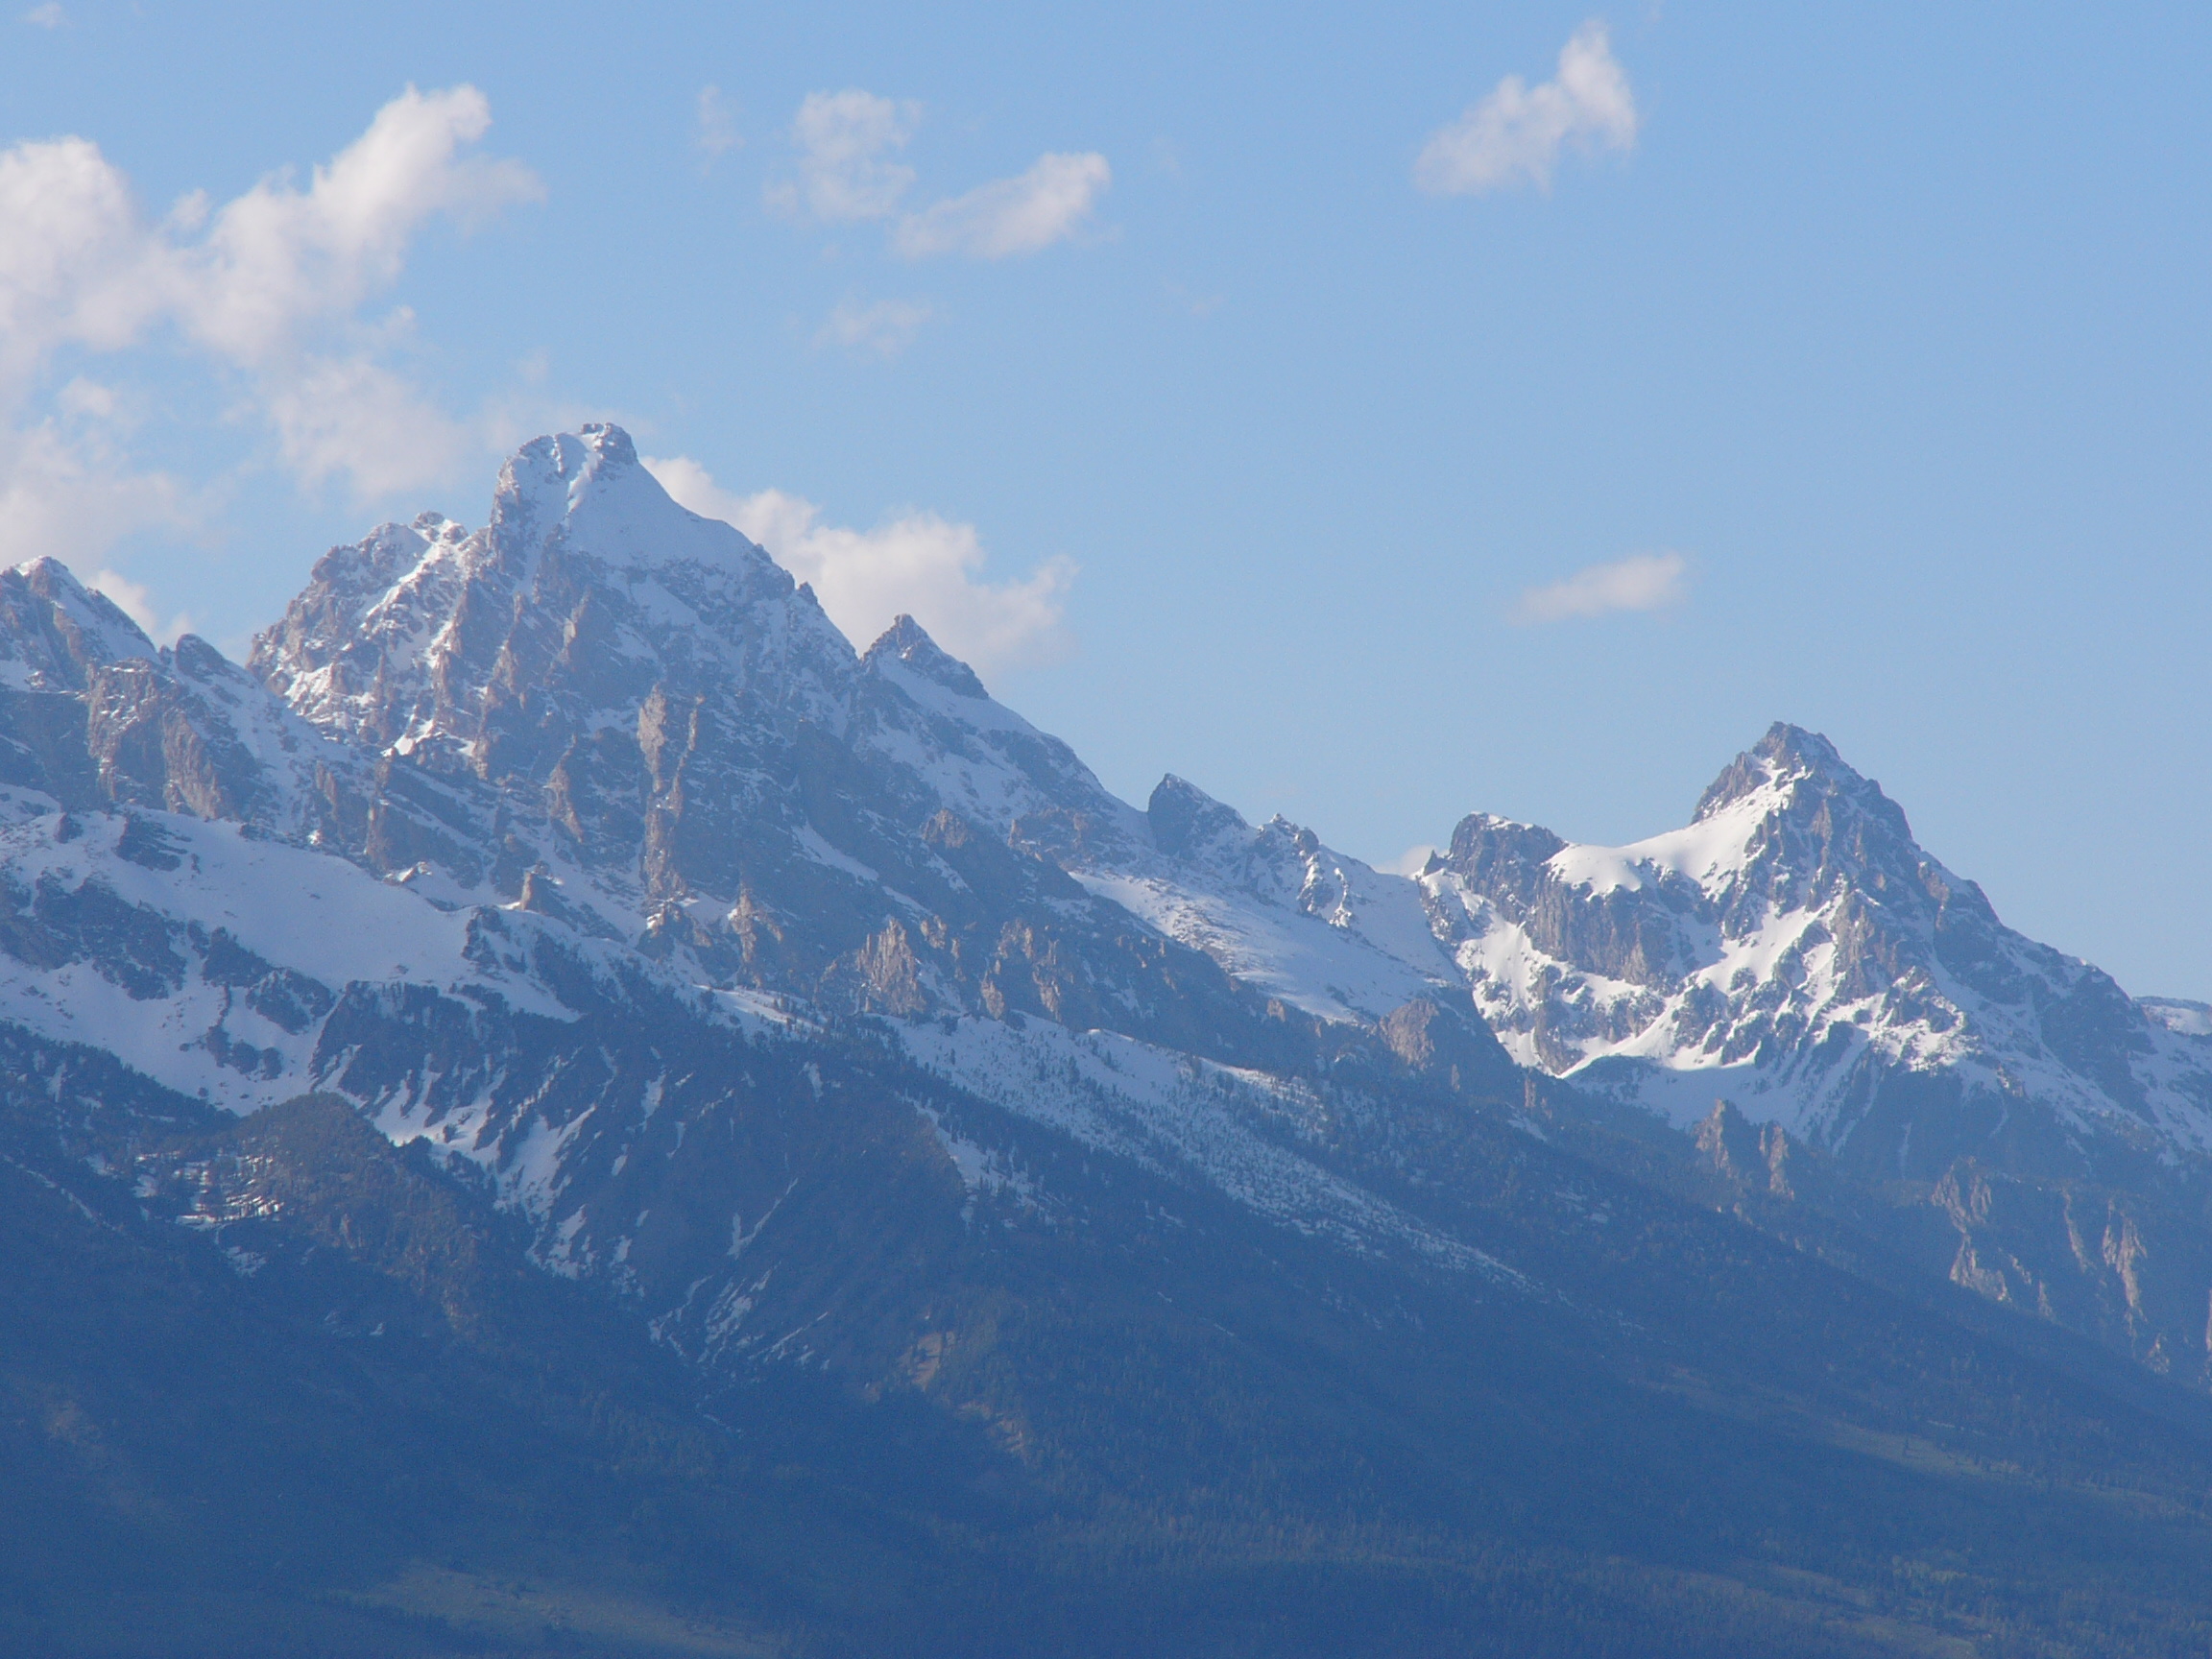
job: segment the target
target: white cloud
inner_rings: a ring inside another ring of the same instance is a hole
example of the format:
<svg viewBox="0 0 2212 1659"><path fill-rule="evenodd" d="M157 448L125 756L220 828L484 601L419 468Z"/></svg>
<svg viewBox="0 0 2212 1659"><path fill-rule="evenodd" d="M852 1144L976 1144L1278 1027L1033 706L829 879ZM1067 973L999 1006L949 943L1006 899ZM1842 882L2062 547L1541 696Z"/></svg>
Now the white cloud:
<svg viewBox="0 0 2212 1659"><path fill-rule="evenodd" d="M114 423L124 417L123 402L114 389L82 376L77 376L63 386L56 396L56 404L64 416L80 421Z"/></svg>
<svg viewBox="0 0 2212 1659"><path fill-rule="evenodd" d="M0 398L16 399L52 351L70 343L109 350L129 344L162 306L170 283L166 249L141 223L127 180L91 143L80 137L21 143L0 154Z"/></svg>
<svg viewBox="0 0 2212 1659"><path fill-rule="evenodd" d="M303 485L314 489L345 476L360 497L373 500L448 478L456 459L479 449L469 425L448 417L401 375L365 352L331 358L309 358L297 363L269 392L267 406L285 465Z"/></svg>
<svg viewBox="0 0 2212 1659"><path fill-rule="evenodd" d="M925 301L879 301L864 306L845 301L833 309L814 338L817 345L834 345L863 355L873 356L888 361L903 352L923 325L934 315L934 307Z"/></svg>
<svg viewBox="0 0 2212 1659"><path fill-rule="evenodd" d="M1651 612L1673 605L1685 597L1686 562L1680 553L1635 554L1616 562L1589 566L1559 582L1528 589L1520 596L1513 618L1524 625L1591 617L1614 612Z"/></svg>
<svg viewBox="0 0 2212 1659"><path fill-rule="evenodd" d="M303 188L287 173L273 174L217 209L202 194L182 198L161 222L148 222L122 173L82 136L19 144L0 154L0 419L14 419L46 364L64 347L110 352L132 346L164 322L221 365L246 373L257 411L273 424L284 462L310 487L343 475L364 498L445 477L470 448L464 424L445 417L388 362L392 346L406 333L406 313L375 325L361 310L401 275L413 239L436 218L469 227L508 205L543 196L538 178L519 163L464 153L489 129L489 104L472 85L422 93L412 86L379 109L364 134L315 170ZM51 493L69 497L72 474L64 465Z"/></svg>
<svg viewBox="0 0 2212 1659"><path fill-rule="evenodd" d="M1415 163L1412 177L1419 189L1437 195L1483 193L1525 180L1547 189L1562 150L1572 141L1583 148L1632 149L1640 121L1627 78L1612 53L1605 24L1594 19L1583 24L1561 50L1556 79L1529 87L1517 76L1506 76L1489 95L1431 136Z"/></svg>
<svg viewBox="0 0 2212 1659"><path fill-rule="evenodd" d="M80 569L105 558L114 545L125 539L156 528L190 534L200 521L200 509L185 487L166 472L134 472L100 435L43 422L10 436L0 456L0 566L50 556Z"/></svg>
<svg viewBox="0 0 2212 1659"><path fill-rule="evenodd" d="M1096 196L1111 184L1111 168L1102 154L1046 154L1022 176L991 182L903 218L893 236L895 251L911 259L954 252L991 259L1034 253L1074 233L1091 211Z"/></svg>
<svg viewBox="0 0 2212 1659"><path fill-rule="evenodd" d="M1431 858L1441 851L1431 844L1420 843L1407 849L1396 858L1374 866L1380 872L1406 877L1418 876Z"/></svg>
<svg viewBox="0 0 2212 1659"><path fill-rule="evenodd" d="M770 191L771 204L788 210L802 205L817 219L829 222L869 221L888 217L915 178L914 169L887 158L908 143L921 113L919 105L896 103L854 87L838 93L810 93L802 103L790 134L800 153L798 188L782 185Z"/></svg>
<svg viewBox="0 0 2212 1659"><path fill-rule="evenodd" d="M179 612L163 621L151 589L106 567L94 572L84 583L89 589L103 593L129 616L159 646L173 645L178 637L193 629L193 619L188 613Z"/></svg>
<svg viewBox="0 0 2212 1659"><path fill-rule="evenodd" d="M291 346L303 325L322 319L348 316L401 274L409 244L427 220L444 216L471 227L510 204L542 199L542 184L519 162L456 154L489 130L489 103L473 85L424 94L412 87L381 108L363 136L315 171L309 188L301 191L284 174L272 177L220 209L204 243L179 255L183 276L176 305L181 320L198 339L244 362L260 362Z"/></svg>
<svg viewBox="0 0 2212 1659"><path fill-rule="evenodd" d="M62 6L56 0L45 0L47 2L34 7L21 13L21 22L51 31L60 28L66 19Z"/></svg>
<svg viewBox="0 0 2212 1659"><path fill-rule="evenodd" d="M986 675L1059 661L1070 650L1061 600L1076 572L1071 561L1052 559L1020 581L994 585L981 579L986 558L974 527L926 512L906 512L867 532L823 524L816 504L774 489L742 496L719 488L706 469L687 457L647 458L643 463L680 503L694 512L730 522L760 544L796 577L810 584L829 615L855 642L865 647L901 613L912 614L944 648Z"/></svg>
<svg viewBox="0 0 2212 1659"><path fill-rule="evenodd" d="M709 160L742 145L743 139L736 130L734 109L730 106L718 86L709 84L699 91L696 103L695 147Z"/></svg>
<svg viewBox="0 0 2212 1659"><path fill-rule="evenodd" d="M799 154L798 180L772 184L765 193L770 205L787 213L806 212L826 223L890 220L917 176L913 168L893 158L908 144L922 117L920 104L893 102L855 87L835 93L812 92L802 102L790 133ZM910 259L954 252L992 259L1038 252L1075 233L1111 181L1111 169L1103 155L1046 154L1019 177L996 180L900 217L890 236L895 251Z"/></svg>

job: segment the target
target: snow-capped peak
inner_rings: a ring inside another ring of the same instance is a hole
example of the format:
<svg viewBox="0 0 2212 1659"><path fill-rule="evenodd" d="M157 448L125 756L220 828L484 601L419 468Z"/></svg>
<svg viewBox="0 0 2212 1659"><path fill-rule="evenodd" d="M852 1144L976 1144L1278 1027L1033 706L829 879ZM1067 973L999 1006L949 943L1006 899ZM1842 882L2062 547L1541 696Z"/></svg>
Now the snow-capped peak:
<svg viewBox="0 0 2212 1659"><path fill-rule="evenodd" d="M606 423L587 423L574 433L550 434L524 445L505 466L497 488L501 506L508 517L546 524L571 515L589 495L636 490L632 472L641 470L633 442L623 428Z"/></svg>
<svg viewBox="0 0 2212 1659"><path fill-rule="evenodd" d="M1900 1078L1942 1076L1946 1086L2005 1100L2033 1099L2076 1126L2145 1117L2183 1142L2212 1141L2212 1084L2200 1058L2171 1047L2180 1027L2131 1003L2104 974L2007 929L1983 893L1917 846L1902 810L1818 734L1779 723L1719 775L1688 827L1622 847L1571 846L1546 830L1477 814L1460 824L1449 856L1421 878L1481 1010L1517 1058L1695 1121L1724 1093L1748 1114L1838 1141L1851 1135Z"/></svg>
<svg viewBox="0 0 2212 1659"><path fill-rule="evenodd" d="M1254 832L1238 812L1172 773L1165 775L1148 799L1146 815L1154 846L1173 857L1203 857L1208 851L1222 851L1228 843L1240 855Z"/></svg>
<svg viewBox="0 0 2212 1659"><path fill-rule="evenodd" d="M1756 932L1770 913L1816 906L1852 888L1889 905L1988 908L1978 888L1953 876L1915 844L1904 812L1875 783L1848 766L1826 737L1777 722L1755 747L1739 756L1701 796L1689 826L1624 846L1567 845L1546 831L1475 816L1461 830L1472 844L1513 843L1524 857L1547 838L1546 867L1561 883L1592 894L1678 888L1684 901L1712 902L1724 934Z"/></svg>
<svg viewBox="0 0 2212 1659"><path fill-rule="evenodd" d="M863 661L873 665L887 660L897 660L917 675L964 698L988 701L988 692L970 665L944 651L913 617L902 613L866 650Z"/></svg>
<svg viewBox="0 0 2212 1659"><path fill-rule="evenodd" d="M91 670L100 664L136 658L153 659L158 655L152 641L109 598L82 585L61 562L42 557L0 572L0 684L15 689L82 690Z"/></svg>
<svg viewBox="0 0 2212 1659"><path fill-rule="evenodd" d="M576 432L541 437L522 446L503 468L492 511L493 539L501 556L516 565L516 574L547 548L585 554L616 568L638 569L686 561L738 574L788 593L795 585L762 549L728 524L694 514L678 504L639 460L628 432L609 423L587 423Z"/></svg>
<svg viewBox="0 0 2212 1659"><path fill-rule="evenodd" d="M682 509L637 461L632 441L619 427L598 424L527 443L503 467L487 526L470 534L436 514L380 529L358 544L330 551L279 624L257 638L251 666L300 712L320 724L410 752L466 754L493 726L523 721L541 733L548 718L574 730L635 715L656 686L676 699L750 695L819 714L836 700L828 683L851 676L857 659L810 596L736 529ZM558 759L558 746L535 762L541 768Z"/></svg>
<svg viewBox="0 0 2212 1659"><path fill-rule="evenodd" d="M1736 757L1702 794L1692 816L1694 822L1724 810L1749 797L1781 789L1800 780L1820 781L1854 789L1866 787L1868 782L1848 765L1828 738L1786 722L1775 722L1756 745Z"/></svg>

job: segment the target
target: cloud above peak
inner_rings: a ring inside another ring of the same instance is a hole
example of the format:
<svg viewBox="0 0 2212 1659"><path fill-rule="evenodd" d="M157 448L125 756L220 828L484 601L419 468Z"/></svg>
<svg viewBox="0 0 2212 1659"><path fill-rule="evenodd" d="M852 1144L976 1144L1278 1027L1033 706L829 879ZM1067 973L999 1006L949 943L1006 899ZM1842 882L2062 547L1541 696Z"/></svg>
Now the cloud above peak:
<svg viewBox="0 0 2212 1659"><path fill-rule="evenodd" d="M1033 254L1077 232L1113 178L1108 160L1097 153L1047 153L1019 176L991 181L916 211L902 211L900 206L917 176L914 168L898 159L921 124L921 107L852 89L811 93L801 103L790 135L798 155L797 178L772 184L765 194L771 207L795 215L803 212L825 224L894 220L889 238L893 251L908 260L955 253L985 260Z"/></svg>
<svg viewBox="0 0 2212 1659"><path fill-rule="evenodd" d="M1671 607L1685 598L1687 563L1680 553L1671 551L1633 555L1618 561L1591 565L1560 581L1525 589L1514 608L1513 619L1524 626L1595 617L1615 612L1652 612Z"/></svg>
<svg viewBox="0 0 2212 1659"><path fill-rule="evenodd" d="M56 554L84 567L109 558L117 543L148 531L204 539L225 488L190 489L132 458L148 413L175 400L121 396L82 373L52 390L51 373L66 357L149 351L167 357L267 434L275 460L305 490L339 483L362 502L449 479L491 445L489 417L453 417L406 372L414 320L404 306L376 317L370 309L399 279L419 236L440 219L466 229L544 190L522 163L473 153L492 122L487 99L471 85L423 91L411 85L377 110L362 134L301 180L277 170L227 203L194 192L157 218L144 210L126 174L83 135L24 142L0 151L0 563ZM116 590L152 601L110 571Z"/></svg>
<svg viewBox="0 0 2212 1659"><path fill-rule="evenodd" d="M380 109L363 135L315 171L304 191L279 173L221 208L204 244L180 254L187 284L179 296L181 320L204 342L247 361L285 348L301 325L321 318L348 315L400 276L411 243L427 221L443 216L470 228L511 204L543 199L543 185L518 161L461 154L489 131L489 101L471 85L424 93L411 86Z"/></svg>
<svg viewBox="0 0 2212 1659"><path fill-rule="evenodd" d="M773 488L744 496L721 488L707 469L689 457L640 458L675 500L692 512L731 523L760 545L794 576L809 584L831 620L860 648L871 642L901 613L913 615L946 650L968 662L987 679L1008 670L1047 665L1066 658L1072 646L1065 622L1063 596L1077 572L1070 560L1049 559L1022 580L995 583L983 578L986 554L975 527L926 511L906 510L865 531L824 523L817 504Z"/></svg>
<svg viewBox="0 0 2212 1659"><path fill-rule="evenodd" d="M412 242L429 220L445 216L466 227L544 192L536 176L517 162L463 154L491 125L483 93L464 85L425 94L411 86L380 109L364 134L314 171L305 189L280 171L217 209L201 193L185 197L158 224L146 221L125 175L82 136L23 143L0 153L0 397L13 402L55 351L72 345L111 352L133 344L157 324L170 323L189 341L227 364L260 373L273 390L322 373L317 352L373 350L373 330L342 340L363 305L400 276Z"/></svg>
<svg viewBox="0 0 2212 1659"><path fill-rule="evenodd" d="M803 101L792 127L791 139L799 154L797 186L783 185L770 192L771 204L787 210L802 206L817 220L829 223L878 220L891 214L916 176L914 169L891 158L907 144L922 114L918 103L896 103L854 87L836 93L813 92Z"/></svg>
<svg viewBox="0 0 2212 1659"><path fill-rule="evenodd" d="M702 158L703 168L730 150L742 147L744 140L736 126L736 112L718 86L710 84L701 89L695 100L694 146Z"/></svg>
<svg viewBox="0 0 2212 1659"><path fill-rule="evenodd" d="M195 622L189 613L180 612L163 619L153 594L146 587L104 567L84 579L86 588L107 597L120 609L157 645L170 646L183 634L191 631Z"/></svg>
<svg viewBox="0 0 2212 1659"><path fill-rule="evenodd" d="M814 338L817 346L836 345L858 356L889 361L902 354L936 311L927 301L890 300L862 305L851 301L837 304Z"/></svg>
<svg viewBox="0 0 2212 1659"><path fill-rule="evenodd" d="M1507 75L1487 96L1431 135L1413 165L1415 186L1433 195L1483 194L1521 182L1548 190L1561 154L1571 145L1588 151L1608 148L1624 152L1633 148L1641 121L1626 75L1611 51L1609 34L1603 22L1593 18L1578 28L1560 53L1555 79L1530 87L1517 75Z"/></svg>
<svg viewBox="0 0 2212 1659"><path fill-rule="evenodd" d="M1034 253L1073 234L1089 216L1095 200L1111 183L1111 168L1102 154L1046 154L1021 176L991 182L902 219L893 236L894 249L908 259L953 252L988 259Z"/></svg>

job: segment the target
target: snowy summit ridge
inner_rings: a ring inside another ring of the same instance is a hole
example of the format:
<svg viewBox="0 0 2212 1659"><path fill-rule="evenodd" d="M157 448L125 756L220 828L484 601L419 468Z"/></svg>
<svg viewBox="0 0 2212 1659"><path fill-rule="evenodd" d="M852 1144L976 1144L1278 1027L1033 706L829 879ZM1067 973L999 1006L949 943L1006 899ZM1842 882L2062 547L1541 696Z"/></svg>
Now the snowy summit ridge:
<svg viewBox="0 0 2212 1659"><path fill-rule="evenodd" d="M1691 1122L1725 1094L1748 1115L1837 1145L1865 1132L1903 1157L1910 1094L1920 1112L2041 1104L2076 1132L2112 1131L2203 1150L2212 1108L2212 1055L2134 1002L2104 973L2006 928L1981 890L1918 847L1901 809L1817 735L1779 723L1707 788L1688 828L1620 848L1569 845L1546 830L1474 814L1420 879L1483 1015L1521 1062Z"/></svg>
<svg viewBox="0 0 2212 1659"><path fill-rule="evenodd" d="M1371 1025L1415 1000L1480 1017L1518 1063L1689 1123L1725 1094L1748 1116L1827 1142L1906 1158L1913 1122L2048 1110L2063 1136L2106 1134L2200 1149L2212 1139L2212 1067L2190 1019L2135 1005L2104 974L2006 929L1982 893L1917 846L1903 811L1818 734L1780 723L1714 779L1685 828L1621 848L1570 845L1543 829L1473 814L1417 878L1380 874L1280 818L1256 827L1185 780L1166 777L1142 811L1110 796L1070 749L1003 708L909 616L856 653L801 587L753 542L668 499L618 427L597 426L528 444L503 469L488 524L473 533L433 514L329 553L282 622L257 639L251 667L296 713L325 732L493 788L513 820L543 819L529 854L558 880L573 914L684 955L701 976L812 998L832 981L883 1007L984 1012L1007 993L1003 968L981 970L942 933L945 850L903 830L938 812L1027 862L1064 871L1093 902L1212 960L1238 985L1323 1022ZM824 818L804 733L822 733L849 755L871 808ZM1046 1008L1061 1005L1060 971L1045 970ZM1923 1126L1922 1151L1953 1142Z"/></svg>

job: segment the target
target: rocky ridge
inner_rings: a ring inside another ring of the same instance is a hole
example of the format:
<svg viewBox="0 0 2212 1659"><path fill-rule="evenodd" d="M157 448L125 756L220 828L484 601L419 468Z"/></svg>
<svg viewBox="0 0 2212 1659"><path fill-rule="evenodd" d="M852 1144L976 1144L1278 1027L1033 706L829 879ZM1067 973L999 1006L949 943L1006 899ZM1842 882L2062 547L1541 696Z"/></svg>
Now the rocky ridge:
<svg viewBox="0 0 2212 1659"><path fill-rule="evenodd" d="M1472 814L1418 879L1487 1021L1521 1063L1689 1123L1723 1095L1747 1114L1903 1175L1935 1175L1964 1150L2050 1172L2085 1169L2129 1151L2196 1159L2212 1147L2212 1046L2157 1005L2134 1002L2106 974L2006 928L1982 891L1918 847L1902 810L1815 734L1779 724L1707 788L1688 828L1619 849L1570 845L1544 829Z"/></svg>
<svg viewBox="0 0 2212 1659"><path fill-rule="evenodd" d="M1185 780L1166 778L1142 811L1112 797L1069 748L1004 708L908 618L858 652L759 547L670 501L615 427L531 443L506 466L482 529L429 515L331 551L241 670L190 636L164 652L51 563L0 578L0 838L12 911L0 966L4 1017L34 1037L98 1044L162 1086L241 1112L318 1090L349 1099L394 1141L423 1143L530 1220L542 1264L614 1289L671 1342L721 1364L752 1353L774 1182L686 1136L803 1075L808 1098L892 1090L926 1142L956 1209L1055 1213L1036 1154L976 1135L979 1106L1321 1238L1540 1296L1547 1272L1479 1228L1439 1220L1423 1194L1474 1112L1530 1134L1575 1132L1560 1111L1704 1124L1718 1095L1754 1128L1668 1143L1764 1205L1820 1210L1975 1293L2061 1321L2184 1376L2211 1362L2200 1313L2212 1273L2198 1210L2212 1106L2212 1046L2187 1004L2134 1004L2104 974L2005 929L1982 894L1916 847L1902 812L1815 735L1779 725L1709 788L1689 829L1623 849L1595 849L1477 813L1416 878L1382 875L1280 818L1256 827Z"/></svg>

